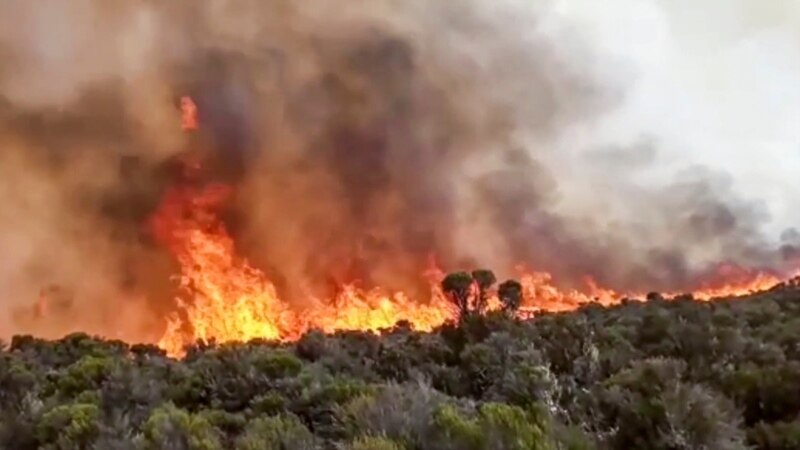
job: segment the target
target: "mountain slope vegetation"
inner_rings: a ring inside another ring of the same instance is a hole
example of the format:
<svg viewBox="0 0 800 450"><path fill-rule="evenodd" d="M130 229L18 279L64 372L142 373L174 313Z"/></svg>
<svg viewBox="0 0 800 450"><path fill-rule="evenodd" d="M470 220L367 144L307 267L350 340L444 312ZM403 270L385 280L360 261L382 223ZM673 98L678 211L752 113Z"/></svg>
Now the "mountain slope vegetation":
<svg viewBox="0 0 800 450"><path fill-rule="evenodd" d="M700 302L689 299L629 301L611 309L590 305L571 313L545 314L522 321L502 311L464 315L458 324L448 324L430 333L418 332L401 323L383 333L341 332L330 336L313 330L294 343L198 343L177 361L153 345L132 345L75 333L55 342L17 335L0 350L0 448L10 450L49 449L140 450L291 449L412 450L467 449L620 449L800 449L800 289L787 284L765 293L724 301Z"/></svg>

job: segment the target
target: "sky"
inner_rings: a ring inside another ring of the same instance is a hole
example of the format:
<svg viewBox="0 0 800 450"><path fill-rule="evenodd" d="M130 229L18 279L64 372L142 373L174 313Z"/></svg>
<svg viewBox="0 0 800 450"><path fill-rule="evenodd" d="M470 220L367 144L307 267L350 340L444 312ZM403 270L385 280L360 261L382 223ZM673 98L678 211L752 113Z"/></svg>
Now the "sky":
<svg viewBox="0 0 800 450"><path fill-rule="evenodd" d="M595 121L563 134L559 151L566 160L601 146L622 146L637 149L655 158L652 170L646 172L646 183L670 180L681 170L698 165L720 173L737 195L762 203L769 221L765 226L766 234L778 237L783 230L799 224L800 172L800 2L789 0L705 0L701 2L686 0L554 0L548 4L548 14L543 28L549 33L578 33L598 55L594 68L622 91L621 103Z"/></svg>

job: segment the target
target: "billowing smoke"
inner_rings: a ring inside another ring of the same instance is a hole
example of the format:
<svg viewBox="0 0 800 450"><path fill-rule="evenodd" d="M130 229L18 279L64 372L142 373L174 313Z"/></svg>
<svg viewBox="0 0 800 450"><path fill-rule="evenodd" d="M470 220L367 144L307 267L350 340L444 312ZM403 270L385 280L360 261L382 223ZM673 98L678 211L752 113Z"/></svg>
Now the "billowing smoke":
<svg viewBox="0 0 800 450"><path fill-rule="evenodd" d="M686 111L726 99L693 94L695 76L688 70L675 80L687 84L685 103L668 103L650 123L638 115L660 106L645 100L665 80L652 76L648 50L626 51L628 41L648 46L647 36L614 37L613 12L589 16L558 1L482 0L439 2L412 0L173 2L148 1L109 5L99 0L36 3L12 0L0 5L0 249L0 307L7 309L32 302L40 288L57 283L71 293L73 317L63 326L144 339L158 327L148 310L170 310L171 258L152 243L143 227L165 187L176 181L169 172L170 160L188 150L202 152L212 175L236 186L236 198L225 216L243 255L270 274L288 299L325 295L329 285L359 279L363 283L414 292L431 255L445 269L483 265L508 275L519 262L551 273L568 285L590 274L603 284L622 289L682 289L723 261L782 271L797 257L797 231L785 231L797 215L770 216L783 200L777 181L770 184L778 196L747 195L737 173L719 159L762 150L731 148L731 154L709 158L703 146L728 129L689 121ZM678 53L687 42L706 42L690 30L663 28L686 22L654 0L642 12L658 26L635 33L660 33L653 52L670 43ZM186 135L179 128L178 98L189 94L199 106L200 131ZM750 117L744 103L733 97L731 122ZM772 137L753 117L751 142ZM800 65L784 69L785 83L800 81ZM774 133L773 152L798 135ZM718 50L744 37L719 34ZM676 139L671 123L685 127L687 140ZM797 18L797 9L786 3L781 17ZM750 67L730 53L731 69ZM742 18L757 2L739 1ZM37 333L60 334L65 327L50 327ZM768 29L784 29L787 24L768 22ZM8 320L0 330L20 331Z"/></svg>

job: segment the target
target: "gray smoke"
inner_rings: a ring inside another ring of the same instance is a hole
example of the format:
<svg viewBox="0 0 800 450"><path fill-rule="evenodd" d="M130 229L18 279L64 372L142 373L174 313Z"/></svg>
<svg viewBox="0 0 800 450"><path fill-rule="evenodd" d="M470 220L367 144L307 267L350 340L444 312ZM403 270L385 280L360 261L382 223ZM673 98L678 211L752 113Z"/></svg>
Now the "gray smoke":
<svg viewBox="0 0 800 450"><path fill-rule="evenodd" d="M142 226L166 186L175 182L166 168L173 157L189 149L205 151L214 176L237 186L236 198L225 215L243 254L272 276L287 299L327 295L328 284L360 279L363 284L414 291L431 254L446 270L483 265L509 276L518 262L551 272L565 284L575 284L586 275L617 289L687 289L716 264L730 262L780 271L793 256L796 235L786 234L782 246L763 234L769 211L762 203L742 198L725 172L701 167L663 175L660 137L634 139L633 143L577 140L569 153L562 148L627 104L627 81L616 72L617 60L576 28L554 31L553 20L569 23L556 1L535 6L522 0L441 2L376 0L327 3L306 1L172 2L147 1L108 5L101 1L47 2L47 7L13 0L0 4L0 191L0 246L4 251L0 280L3 309L31 302L40 288L55 282L73 292L72 319L36 332L56 334L75 327L143 339L159 331L152 317L172 308L169 276L176 270L169 256L152 243ZM199 106L201 130L189 136L180 132L178 98L188 93ZM20 331L20 324L0 323L0 330Z"/></svg>

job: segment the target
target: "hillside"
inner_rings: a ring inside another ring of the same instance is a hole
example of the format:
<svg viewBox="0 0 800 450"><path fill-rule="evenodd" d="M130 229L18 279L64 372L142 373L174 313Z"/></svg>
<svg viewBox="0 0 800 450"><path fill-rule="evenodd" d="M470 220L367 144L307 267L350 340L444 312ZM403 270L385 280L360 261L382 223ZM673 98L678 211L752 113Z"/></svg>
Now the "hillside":
<svg viewBox="0 0 800 450"><path fill-rule="evenodd" d="M600 449L798 449L800 442L800 290L788 284L764 293L727 301L699 302L688 300L629 302L609 309L591 305L572 313L543 315L523 322L495 313L469 319L460 327L448 325L426 334L399 325L380 336L355 331L330 336L311 331L295 344L205 344L191 348L183 360L168 359L158 347L101 340L77 333L55 342L17 335L0 352L0 448L12 450L45 449L184 449L201 450L224 449Z"/></svg>

